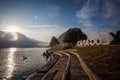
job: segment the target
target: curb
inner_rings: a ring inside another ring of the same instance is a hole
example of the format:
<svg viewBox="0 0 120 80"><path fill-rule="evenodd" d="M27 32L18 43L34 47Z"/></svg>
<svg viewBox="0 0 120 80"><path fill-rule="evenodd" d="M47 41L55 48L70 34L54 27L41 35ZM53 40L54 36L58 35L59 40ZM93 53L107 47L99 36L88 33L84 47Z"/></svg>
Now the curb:
<svg viewBox="0 0 120 80"><path fill-rule="evenodd" d="M28 76L25 80L30 80L30 78L34 76L35 74L36 76L37 71L35 71L35 72ZM54 52L53 54L55 54L61 57L61 54L58 54ZM43 68L45 66L44 64ZM41 66L40 70L42 68ZM59 59L60 59L59 57L58 61ZM55 64L58 62L57 60L57 62ZM48 63L47 62L47 64L48 64Z"/></svg>
<svg viewBox="0 0 120 80"><path fill-rule="evenodd" d="M78 59L83 69L86 73L90 79L91 80L101 80L97 75L92 72L93 71L89 69L87 65L86 65L84 61L78 53L70 51L70 53L71 53L77 56Z"/></svg>
<svg viewBox="0 0 120 80"><path fill-rule="evenodd" d="M67 64L67 68L66 66L65 72L63 76L62 80L67 80L69 73L70 62L71 58L69 54L65 52L61 51L60 50L61 53L67 55L69 58Z"/></svg>

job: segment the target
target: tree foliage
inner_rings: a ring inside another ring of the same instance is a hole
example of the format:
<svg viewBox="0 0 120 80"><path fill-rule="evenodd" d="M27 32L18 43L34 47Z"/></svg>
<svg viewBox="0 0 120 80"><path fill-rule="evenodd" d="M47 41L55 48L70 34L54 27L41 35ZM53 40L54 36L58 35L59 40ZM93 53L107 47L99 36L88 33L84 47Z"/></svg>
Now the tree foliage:
<svg viewBox="0 0 120 80"><path fill-rule="evenodd" d="M113 41L112 39L111 44L116 44L120 43L120 31L117 31L115 35L113 32L110 32L110 33L113 38Z"/></svg>
<svg viewBox="0 0 120 80"><path fill-rule="evenodd" d="M59 44L59 42L56 37L53 36L50 43L50 46L54 46L58 44Z"/></svg>
<svg viewBox="0 0 120 80"><path fill-rule="evenodd" d="M62 40L66 43L73 43L73 44L77 43L78 40L83 40L87 39L87 35L82 32L81 29L77 28L70 28L66 33L64 37L64 40Z"/></svg>

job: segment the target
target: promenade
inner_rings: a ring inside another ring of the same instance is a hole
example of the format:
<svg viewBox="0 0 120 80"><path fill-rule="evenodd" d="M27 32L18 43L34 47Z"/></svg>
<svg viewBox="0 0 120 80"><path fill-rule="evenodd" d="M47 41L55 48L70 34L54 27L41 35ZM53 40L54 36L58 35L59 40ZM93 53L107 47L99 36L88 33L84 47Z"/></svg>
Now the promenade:
<svg viewBox="0 0 120 80"><path fill-rule="evenodd" d="M88 68L85 67L85 68L82 67L84 66L80 64L83 64L83 62L81 63L80 59L79 58L74 52L68 51L57 51L51 54L52 58L51 59L46 65L39 69L34 73L32 75L28 76L26 80L98 80L93 74L92 76L90 72L89 74ZM87 71L85 70L86 68L88 70Z"/></svg>

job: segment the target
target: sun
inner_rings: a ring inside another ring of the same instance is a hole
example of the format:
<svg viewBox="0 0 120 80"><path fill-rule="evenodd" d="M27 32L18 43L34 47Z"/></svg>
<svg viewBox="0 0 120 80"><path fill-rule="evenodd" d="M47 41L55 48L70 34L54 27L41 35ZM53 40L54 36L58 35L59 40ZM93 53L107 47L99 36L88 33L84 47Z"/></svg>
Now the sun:
<svg viewBox="0 0 120 80"><path fill-rule="evenodd" d="M9 26L6 30L6 31L11 32L15 33L13 32L19 32L19 30L17 26Z"/></svg>

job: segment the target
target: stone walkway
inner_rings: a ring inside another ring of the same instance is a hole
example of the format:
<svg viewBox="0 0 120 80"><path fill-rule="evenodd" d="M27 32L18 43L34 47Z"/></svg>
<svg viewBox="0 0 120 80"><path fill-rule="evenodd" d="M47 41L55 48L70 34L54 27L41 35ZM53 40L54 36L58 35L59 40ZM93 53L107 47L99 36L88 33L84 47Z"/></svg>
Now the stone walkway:
<svg viewBox="0 0 120 80"><path fill-rule="evenodd" d="M74 54L63 51L58 51L55 53L54 54L56 57L43 67L37 70L38 71L28 77L26 80L90 80L89 78L83 69L78 59Z"/></svg>
<svg viewBox="0 0 120 80"><path fill-rule="evenodd" d="M89 80L88 76L86 74L82 68L82 67L77 58L74 54L70 54L71 58L70 65L70 79L68 80Z"/></svg>

